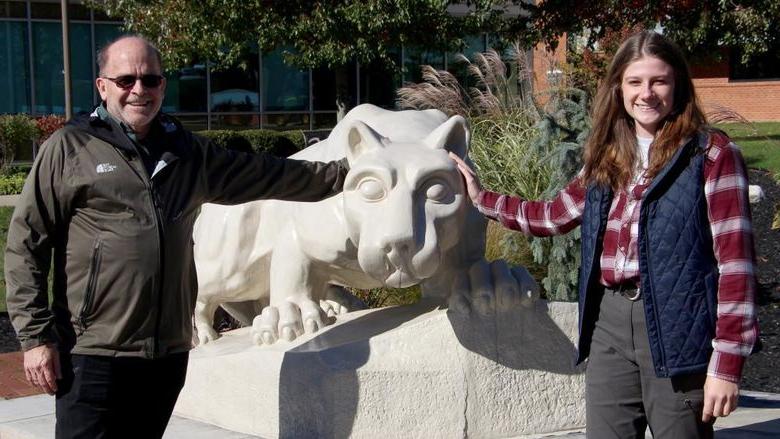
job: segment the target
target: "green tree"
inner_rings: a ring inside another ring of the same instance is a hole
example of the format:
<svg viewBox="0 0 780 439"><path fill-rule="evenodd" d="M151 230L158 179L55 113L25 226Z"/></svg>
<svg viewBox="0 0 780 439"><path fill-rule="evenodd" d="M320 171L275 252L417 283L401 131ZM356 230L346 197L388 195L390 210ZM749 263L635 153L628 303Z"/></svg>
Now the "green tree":
<svg viewBox="0 0 780 439"><path fill-rule="evenodd" d="M188 0L91 0L90 5L124 21L127 29L144 35L157 43L169 67L181 67L196 58L207 59L218 67L239 65L246 51L255 43L264 52L284 45L295 49L285 53L285 62L303 68L328 67L336 72L337 105L341 115L346 110L347 64L354 61L366 64L379 61L392 68L398 68L393 59L392 52L402 45L423 47L433 50L454 50L463 45L463 37L486 30L489 23L501 17L502 9L494 7L495 0L472 0L467 2L439 0L202 0L197 2ZM460 15L448 10L451 5L465 7Z"/></svg>
<svg viewBox="0 0 780 439"><path fill-rule="evenodd" d="M780 50L780 36L776 31L780 23L780 2L773 0L596 0L589 1L568 0L543 0L534 5L525 5L528 13L519 16L502 31L519 35L532 42L544 41L552 46L556 45L559 37L565 33L580 35L586 38L586 46L592 49L597 42L623 29L638 26L649 28L660 26L666 34L691 54L703 54L709 56L720 56L724 47L737 49L741 62L747 63L751 58Z"/></svg>

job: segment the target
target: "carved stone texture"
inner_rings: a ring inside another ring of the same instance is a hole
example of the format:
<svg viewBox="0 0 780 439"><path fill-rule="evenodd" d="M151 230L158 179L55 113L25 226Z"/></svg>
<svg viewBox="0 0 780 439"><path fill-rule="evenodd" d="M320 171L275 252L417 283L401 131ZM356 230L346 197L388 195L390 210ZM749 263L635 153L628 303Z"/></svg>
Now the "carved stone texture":
<svg viewBox="0 0 780 439"><path fill-rule="evenodd" d="M573 367L577 329L577 303L535 301L534 306L496 312L486 315L445 310L425 300L415 305L352 312L337 317L338 322L315 334L305 334L291 342L281 341L270 346L254 346L249 335L251 328L238 329L192 352L185 384L175 410L175 414L263 438L460 438L545 437L557 432L585 427L584 367Z"/></svg>
<svg viewBox="0 0 780 439"><path fill-rule="evenodd" d="M348 158L350 166L343 193L317 203L288 202L272 200L252 202L236 206L204 205L195 227L194 238L199 291L195 314L198 342L202 345L218 337L212 327L213 314L219 305L245 324L252 324L251 335L256 344L272 344L281 339L288 341L319 330L334 321L335 317L353 308L353 301L342 287L368 288L422 286L423 296L449 302L453 310L467 313L474 309L483 315L529 303L538 295L538 286L523 267L510 267L503 261L488 262L484 259L485 219L470 203L460 176L448 153L465 158L471 137L467 121L459 116L448 118L438 110L410 111L390 111L366 104L352 109L325 140L298 153L293 158L320 161Z"/></svg>

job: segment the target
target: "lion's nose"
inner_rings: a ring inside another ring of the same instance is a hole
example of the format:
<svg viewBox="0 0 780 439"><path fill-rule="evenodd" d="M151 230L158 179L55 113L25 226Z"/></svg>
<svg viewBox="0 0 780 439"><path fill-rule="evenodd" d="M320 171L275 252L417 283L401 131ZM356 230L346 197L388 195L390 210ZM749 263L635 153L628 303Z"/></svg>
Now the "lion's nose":
<svg viewBox="0 0 780 439"><path fill-rule="evenodd" d="M414 232L411 230L397 230L396 233L385 235L382 243L382 247L389 260L394 263L403 261L411 257L414 251Z"/></svg>
<svg viewBox="0 0 780 439"><path fill-rule="evenodd" d="M394 244L388 244L384 246L384 250L387 255L395 254L400 256L409 254L411 246L409 243L396 243Z"/></svg>

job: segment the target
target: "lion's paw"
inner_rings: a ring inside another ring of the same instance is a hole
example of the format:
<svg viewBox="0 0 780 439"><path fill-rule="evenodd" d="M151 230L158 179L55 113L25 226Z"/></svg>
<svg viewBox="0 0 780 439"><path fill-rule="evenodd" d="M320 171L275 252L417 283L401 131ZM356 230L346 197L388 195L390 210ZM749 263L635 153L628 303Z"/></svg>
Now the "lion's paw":
<svg viewBox="0 0 780 439"><path fill-rule="evenodd" d="M524 267L520 266L511 267L503 260L498 260L491 262L480 260L471 266L468 272L458 274L455 279L450 297L450 309L457 312L466 313L474 310L483 315L487 315L497 311L507 311L520 306L529 307L539 296L539 286Z"/></svg>
<svg viewBox="0 0 780 439"><path fill-rule="evenodd" d="M207 326L197 326L197 345L201 346L206 344L219 338L219 334L212 328Z"/></svg>
<svg viewBox="0 0 780 439"><path fill-rule="evenodd" d="M319 304L306 297L291 297L277 306L266 306L260 314L254 318L251 332L254 343L258 345L266 344L270 345L279 340L292 341L304 334L314 333L331 323L332 319L326 316Z"/></svg>
<svg viewBox="0 0 780 439"><path fill-rule="evenodd" d="M320 306L324 313L329 317L333 317L347 313L351 311L368 308L361 300L350 293L349 291L342 287L334 285L329 285L325 292L325 299L320 301Z"/></svg>

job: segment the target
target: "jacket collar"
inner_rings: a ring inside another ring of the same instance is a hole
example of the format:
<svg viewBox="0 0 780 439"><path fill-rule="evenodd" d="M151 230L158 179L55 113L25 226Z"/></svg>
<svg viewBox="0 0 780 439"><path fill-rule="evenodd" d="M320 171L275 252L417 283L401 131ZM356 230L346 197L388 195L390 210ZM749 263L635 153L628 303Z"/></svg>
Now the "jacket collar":
<svg viewBox="0 0 780 439"><path fill-rule="evenodd" d="M88 115L84 114L76 116L70 120L67 124L98 138L110 144L129 156L138 154L134 141L128 134L126 129L106 111L102 103ZM164 138L166 149L163 155L168 163L189 156L191 148L184 135L185 131L178 120L167 114L160 112L151 123L158 125L152 129L160 129Z"/></svg>

